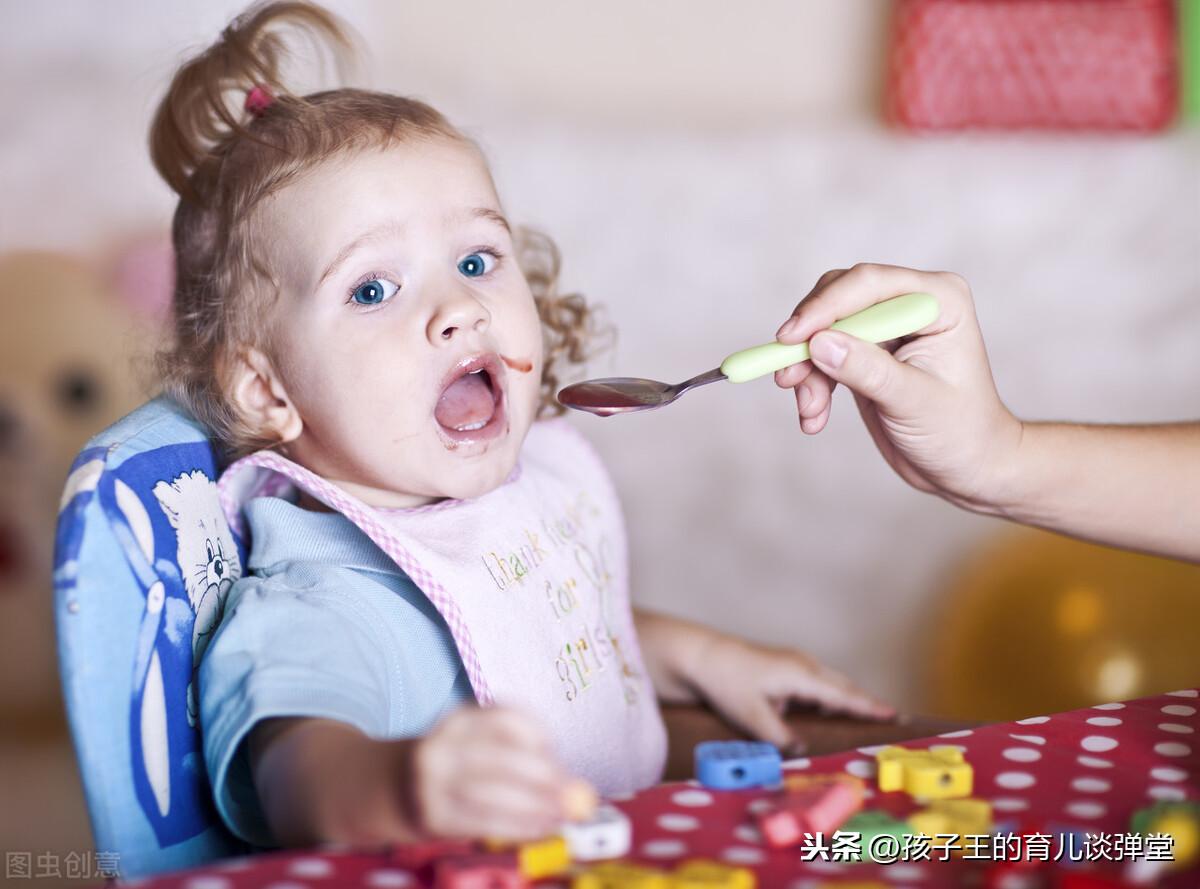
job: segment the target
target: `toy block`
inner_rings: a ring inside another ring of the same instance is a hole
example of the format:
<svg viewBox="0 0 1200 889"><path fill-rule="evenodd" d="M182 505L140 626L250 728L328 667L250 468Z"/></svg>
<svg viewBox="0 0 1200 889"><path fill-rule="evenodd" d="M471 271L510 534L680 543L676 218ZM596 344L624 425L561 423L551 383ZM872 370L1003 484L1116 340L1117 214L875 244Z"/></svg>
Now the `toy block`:
<svg viewBox="0 0 1200 889"><path fill-rule="evenodd" d="M601 805L589 820L564 824L562 829L571 857L579 861L591 861L618 858L628 854L632 841L632 826L628 817L618 809L609 805Z"/></svg>
<svg viewBox="0 0 1200 889"><path fill-rule="evenodd" d="M896 838L902 845L905 837L913 832L906 822L897 819L882 811L868 810L854 815L839 828L839 832L857 834L860 838L861 854L852 855L852 861L871 860L870 856L871 844L877 837L886 835Z"/></svg>
<svg viewBox="0 0 1200 889"><path fill-rule="evenodd" d="M943 843L937 843L939 835L955 835L959 837L990 834L992 825L992 811L990 803L977 799L945 799L933 801L928 807L908 815L908 823L916 833L933 837L936 845L947 845L951 838L942 836Z"/></svg>
<svg viewBox="0 0 1200 889"><path fill-rule="evenodd" d="M507 854L482 854L440 859L435 866L434 889L528 889L530 882L519 870L514 856Z"/></svg>
<svg viewBox="0 0 1200 889"><path fill-rule="evenodd" d="M964 759L961 751L954 747L942 746L914 750L890 745L877 753L879 790L886 792L903 790L911 796L924 799L943 799L969 796L972 790L973 769Z"/></svg>
<svg viewBox="0 0 1200 889"><path fill-rule="evenodd" d="M1184 867L1192 863L1200 853L1200 803L1165 801L1136 811L1131 818L1131 830L1141 834L1170 834L1174 840L1172 855L1174 862L1173 869Z"/></svg>
<svg viewBox="0 0 1200 889"><path fill-rule="evenodd" d="M693 860L683 862L671 875L671 889L756 889L757 881L754 872L746 868L735 867L708 860Z"/></svg>
<svg viewBox="0 0 1200 889"><path fill-rule="evenodd" d="M732 741L707 741L697 745L694 752L696 777L705 786L716 789L738 789L759 786L771 786L779 784L782 778L782 760L778 749L770 744L762 742Z"/></svg>
<svg viewBox="0 0 1200 889"><path fill-rule="evenodd" d="M590 783L577 778L568 784L563 793L563 807L568 821L579 822L587 821L593 817L599 804L599 799L597 793Z"/></svg>
<svg viewBox="0 0 1200 889"><path fill-rule="evenodd" d="M516 849L517 864L522 874L531 881L535 881L563 874L571 867L571 857L566 840L561 835L533 842L519 844Z"/></svg>
<svg viewBox="0 0 1200 889"><path fill-rule="evenodd" d="M768 845L774 848L784 848L800 844L805 834L832 833L862 807L863 787L861 783L837 780L815 783L805 789L789 790L770 808L755 815L758 825Z"/></svg>
<svg viewBox="0 0 1200 889"><path fill-rule="evenodd" d="M633 864L625 861L610 861L594 865L574 877L571 885L573 889L671 889L671 882L666 872Z"/></svg>

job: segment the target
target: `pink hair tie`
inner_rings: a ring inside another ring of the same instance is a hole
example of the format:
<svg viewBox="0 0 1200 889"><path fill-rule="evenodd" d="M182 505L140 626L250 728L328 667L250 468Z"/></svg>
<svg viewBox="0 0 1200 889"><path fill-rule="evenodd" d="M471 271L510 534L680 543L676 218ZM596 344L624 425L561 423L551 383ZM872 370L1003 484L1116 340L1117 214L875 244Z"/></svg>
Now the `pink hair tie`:
<svg viewBox="0 0 1200 889"><path fill-rule="evenodd" d="M266 87L257 84L247 93L244 104L244 109L256 117L261 117L276 98Z"/></svg>

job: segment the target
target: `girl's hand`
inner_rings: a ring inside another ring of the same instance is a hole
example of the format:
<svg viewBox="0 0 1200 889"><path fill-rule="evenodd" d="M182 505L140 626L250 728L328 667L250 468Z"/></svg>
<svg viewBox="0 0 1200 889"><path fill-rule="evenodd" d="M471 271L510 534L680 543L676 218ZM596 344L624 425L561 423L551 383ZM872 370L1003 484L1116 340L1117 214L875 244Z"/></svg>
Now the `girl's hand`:
<svg viewBox="0 0 1200 889"><path fill-rule="evenodd" d="M535 721L517 712L500 708L480 709L466 706L447 717L415 746L412 762L415 820L422 832L445 837L491 838L516 841L537 839L555 833L567 817L566 806L581 782L570 778L557 760L542 729Z"/></svg>
<svg viewBox="0 0 1200 889"><path fill-rule="evenodd" d="M826 272L777 333L778 340L789 345L810 339L811 360L776 372L777 385L795 390L802 431L817 434L828 422L833 388L840 381L852 391L865 424L885 460L910 485L976 511L995 512L1005 507L1013 481L1007 477L1022 438L1022 425L1002 403L995 388L967 282L953 273L920 271L887 265L859 264L850 269ZM939 301L939 319L915 336L881 347L827 328L838 320L881 301L909 292L929 292Z"/></svg>
<svg viewBox="0 0 1200 889"><path fill-rule="evenodd" d="M876 719L887 719L895 716L895 710L858 688L847 678L797 651L758 645L735 637L713 632L711 637L694 651L686 679L716 712L748 734L776 745L786 752L803 752L783 717L790 702L816 704L825 709Z"/></svg>
<svg viewBox="0 0 1200 889"><path fill-rule="evenodd" d="M886 719L895 716L895 710L873 698L844 677L796 651L762 646L725 634L698 623L636 608L634 616L645 664L658 697L665 702L682 703L706 702L717 712L745 732L786 749L797 743L783 717L788 704L794 700L870 718Z"/></svg>

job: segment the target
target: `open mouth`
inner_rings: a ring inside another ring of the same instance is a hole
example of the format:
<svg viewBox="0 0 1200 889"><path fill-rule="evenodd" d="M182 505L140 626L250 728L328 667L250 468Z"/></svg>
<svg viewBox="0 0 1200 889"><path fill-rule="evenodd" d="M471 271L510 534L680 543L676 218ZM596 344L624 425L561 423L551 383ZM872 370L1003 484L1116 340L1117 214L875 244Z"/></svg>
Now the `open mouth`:
<svg viewBox="0 0 1200 889"><path fill-rule="evenodd" d="M444 381L434 409L434 418L442 435L454 444L495 438L506 429L503 366L494 353L484 353L459 362Z"/></svg>

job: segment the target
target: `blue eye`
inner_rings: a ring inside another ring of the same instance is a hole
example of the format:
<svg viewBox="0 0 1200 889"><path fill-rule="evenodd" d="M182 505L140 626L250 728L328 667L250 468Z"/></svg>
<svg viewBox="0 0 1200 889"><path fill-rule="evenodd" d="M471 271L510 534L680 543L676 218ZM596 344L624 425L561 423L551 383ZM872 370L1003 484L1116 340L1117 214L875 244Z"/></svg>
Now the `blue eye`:
<svg viewBox="0 0 1200 889"><path fill-rule="evenodd" d="M391 298L399 289L398 285L385 279L373 278L357 286L351 293L351 299L357 304L367 306L379 305Z"/></svg>
<svg viewBox="0 0 1200 889"><path fill-rule="evenodd" d="M465 277L478 277L492 270L495 263L495 257L488 253L480 252L475 252L462 259L458 264L458 269Z"/></svg>

